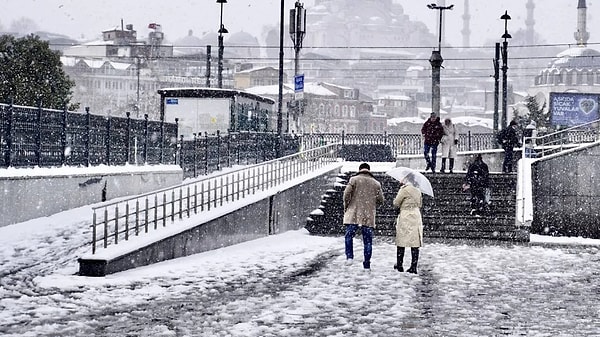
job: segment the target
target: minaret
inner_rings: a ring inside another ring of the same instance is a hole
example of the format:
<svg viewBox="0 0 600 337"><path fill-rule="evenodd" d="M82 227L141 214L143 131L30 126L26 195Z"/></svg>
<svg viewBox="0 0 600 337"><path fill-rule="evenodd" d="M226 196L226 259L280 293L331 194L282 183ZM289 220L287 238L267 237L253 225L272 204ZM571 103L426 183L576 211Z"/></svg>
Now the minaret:
<svg viewBox="0 0 600 337"><path fill-rule="evenodd" d="M534 43L534 35L535 31L534 26L535 25L534 14L535 4L534 6L533 0L528 0L527 5L526 3L527 13L527 18L525 22L526 27L525 38L525 43L528 45L533 45Z"/></svg>
<svg viewBox="0 0 600 337"><path fill-rule="evenodd" d="M469 0L464 0L464 14L462 15L463 23L463 28L461 32L462 33L463 41L462 40L463 47L469 47L470 45L470 19L471 17L469 11Z"/></svg>
<svg viewBox="0 0 600 337"><path fill-rule="evenodd" d="M589 38L589 33L586 28L587 24L587 8L585 0L578 0L577 13L578 11L577 20L577 30L574 35L576 42L579 46L586 46Z"/></svg>

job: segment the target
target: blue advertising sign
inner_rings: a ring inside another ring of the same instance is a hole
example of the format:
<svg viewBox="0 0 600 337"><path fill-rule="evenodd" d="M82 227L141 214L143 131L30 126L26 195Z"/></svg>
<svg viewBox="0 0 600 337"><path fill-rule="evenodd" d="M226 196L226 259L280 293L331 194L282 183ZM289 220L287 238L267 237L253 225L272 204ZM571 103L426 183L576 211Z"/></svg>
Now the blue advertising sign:
<svg viewBox="0 0 600 337"><path fill-rule="evenodd" d="M565 93L551 92L549 97L550 101L549 107L551 116L551 124L554 126L574 126L597 120L599 117L598 111L600 94L570 93Z"/></svg>
<svg viewBox="0 0 600 337"><path fill-rule="evenodd" d="M304 74L300 74L302 75L295 75L294 80L295 88L295 92L298 92L303 91L304 87Z"/></svg>
<svg viewBox="0 0 600 337"><path fill-rule="evenodd" d="M178 105L178 99L176 98L167 98L166 100L166 104L169 105Z"/></svg>

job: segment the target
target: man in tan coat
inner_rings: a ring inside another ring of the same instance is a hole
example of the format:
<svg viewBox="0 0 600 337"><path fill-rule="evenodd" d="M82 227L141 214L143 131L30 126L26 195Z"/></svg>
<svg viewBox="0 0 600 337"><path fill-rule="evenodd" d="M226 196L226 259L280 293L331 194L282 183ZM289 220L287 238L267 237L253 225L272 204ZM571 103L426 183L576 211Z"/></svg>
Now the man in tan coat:
<svg viewBox="0 0 600 337"><path fill-rule="evenodd" d="M380 182L377 181L370 172L370 166L366 163L362 163L359 167L359 171L355 176L351 177L345 189L343 197L344 209L344 217L343 222L346 226L345 239L345 251L348 264L352 263L354 257L353 246L353 238L359 226L361 227L364 247L364 258L363 267L370 270L370 262L372 251L373 230L375 226L376 207L384 201L383 193Z"/></svg>

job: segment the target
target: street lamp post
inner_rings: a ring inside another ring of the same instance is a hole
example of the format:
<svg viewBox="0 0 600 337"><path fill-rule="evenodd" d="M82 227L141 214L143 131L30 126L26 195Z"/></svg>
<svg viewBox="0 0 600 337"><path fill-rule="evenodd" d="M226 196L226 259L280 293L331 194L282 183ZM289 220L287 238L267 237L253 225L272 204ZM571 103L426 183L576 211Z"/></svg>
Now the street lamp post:
<svg viewBox="0 0 600 337"><path fill-rule="evenodd" d="M228 2L225 0L217 0L216 2L220 4L220 27L218 31L219 34L218 39L218 75L217 73L218 79L218 88L222 88L222 83L223 61L223 53L224 49L223 40L223 34L228 33L228 30L224 27L222 19L223 19L223 4Z"/></svg>
<svg viewBox="0 0 600 337"><path fill-rule="evenodd" d="M455 5L445 6L439 6L433 3L426 6L429 8L435 10L439 10L439 25L438 46L438 50L433 50L431 56L429 60L432 67L432 113L439 117L440 114L440 100L441 102L440 85L441 69L443 61L441 54L442 25L443 15L443 10L452 10Z"/></svg>
<svg viewBox="0 0 600 337"><path fill-rule="evenodd" d="M501 125L504 129L507 125L507 72L508 68L507 64L508 58L508 43L507 39L512 38L507 29L507 23L511 18L506 11L500 18L505 21L505 31L502 37L504 39L503 43L502 52L502 59L503 63L502 68L503 79L502 84L502 116Z"/></svg>
<svg viewBox="0 0 600 337"><path fill-rule="evenodd" d="M279 72L278 95L277 125L277 134L276 155L278 158L282 156L282 111L283 89L283 61L284 57L283 40L284 18L284 0L281 0L280 7L280 18L279 41Z"/></svg>
<svg viewBox="0 0 600 337"><path fill-rule="evenodd" d="M294 74L295 76L299 75L299 57L302 44L306 29L306 12L299 0L295 2L295 8L290 10L290 17L289 30L290 36L294 44L295 56L295 63ZM300 102L295 97L293 107L297 116L299 115L300 109ZM286 124L287 122L286 132L289 132L289 107L288 109Z"/></svg>

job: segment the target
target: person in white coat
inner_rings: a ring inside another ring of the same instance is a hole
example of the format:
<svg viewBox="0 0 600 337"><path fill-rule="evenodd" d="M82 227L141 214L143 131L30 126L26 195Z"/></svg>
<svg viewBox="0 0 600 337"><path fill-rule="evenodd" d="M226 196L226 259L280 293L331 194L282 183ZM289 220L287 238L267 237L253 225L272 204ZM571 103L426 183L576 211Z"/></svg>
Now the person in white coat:
<svg viewBox="0 0 600 337"><path fill-rule="evenodd" d="M525 149L525 154L526 158L535 158L537 155L534 149L535 145L536 147L537 127L536 122L532 120L526 127L523 132L524 141L523 142Z"/></svg>
<svg viewBox="0 0 600 337"><path fill-rule="evenodd" d="M403 272L403 260L406 246L411 248L411 264L407 272L417 274L417 268L419 256L419 249L423 244L423 226L421 213L422 201L422 194L420 190L413 185L413 179L410 174L403 179L402 184L393 202L394 207L399 208L400 210L396 220L396 235L397 257L397 262L393 268L400 272Z"/></svg>
<svg viewBox="0 0 600 337"><path fill-rule="evenodd" d="M458 131L456 127L452 122L450 118L446 118L443 125L444 135L441 140L442 148L442 157L441 168L440 172L445 174L446 164L446 160L449 159L449 172L453 173L454 162L457 154L458 136L459 136Z"/></svg>

